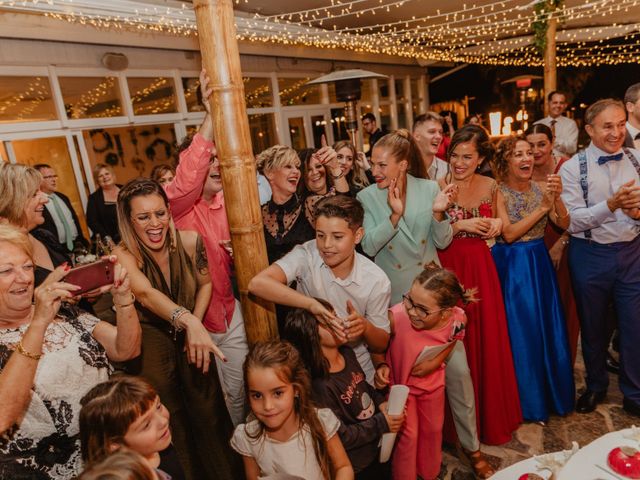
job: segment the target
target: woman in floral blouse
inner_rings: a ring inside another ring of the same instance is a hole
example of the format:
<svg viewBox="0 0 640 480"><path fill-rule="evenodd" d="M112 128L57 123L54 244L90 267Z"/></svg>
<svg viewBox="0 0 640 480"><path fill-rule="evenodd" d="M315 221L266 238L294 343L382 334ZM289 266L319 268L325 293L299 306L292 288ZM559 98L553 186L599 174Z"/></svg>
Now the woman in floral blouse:
<svg viewBox="0 0 640 480"><path fill-rule="evenodd" d="M34 270L33 253L27 236L15 227L0 224L0 479L71 479L81 472L78 418L81 397L93 386L107 379L111 371L109 360L122 361L133 358L140 353L140 328L127 273L119 264L115 264L115 281L111 289L116 309L117 326L111 325L63 302L73 296L78 287L63 281L70 268L64 265L55 269L35 291L34 305Z"/></svg>

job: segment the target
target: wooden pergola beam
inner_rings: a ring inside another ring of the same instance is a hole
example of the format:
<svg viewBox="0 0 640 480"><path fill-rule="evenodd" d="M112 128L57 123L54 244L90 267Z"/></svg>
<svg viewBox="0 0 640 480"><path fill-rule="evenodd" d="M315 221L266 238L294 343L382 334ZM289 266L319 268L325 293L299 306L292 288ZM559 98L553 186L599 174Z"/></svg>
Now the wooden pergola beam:
<svg viewBox="0 0 640 480"><path fill-rule="evenodd" d="M250 279L257 273L268 266L257 184L255 162L252 152L249 125L245 106L244 89L236 33L232 0L193 0L203 65L210 79L210 86L213 90L211 103L216 145L220 163L226 210L230 228L236 271L248 341L250 345L258 341L275 338L278 334L273 305L250 296L247 289Z"/></svg>
<svg viewBox="0 0 640 480"><path fill-rule="evenodd" d="M556 49L556 43L557 21L556 17L550 17L547 25L545 50L544 55L544 113L546 117L549 113L548 94L557 89L557 72Z"/></svg>

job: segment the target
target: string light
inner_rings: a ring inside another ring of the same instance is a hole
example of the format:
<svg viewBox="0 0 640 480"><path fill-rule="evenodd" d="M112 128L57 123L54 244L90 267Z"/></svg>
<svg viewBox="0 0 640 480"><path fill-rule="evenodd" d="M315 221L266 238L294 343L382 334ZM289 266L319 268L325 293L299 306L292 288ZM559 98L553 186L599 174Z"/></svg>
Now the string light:
<svg viewBox="0 0 640 480"><path fill-rule="evenodd" d="M376 12L395 10L415 0L380 0L373 6L369 0L328 0L326 6L274 15L236 16L237 39L254 43L272 43L388 55L425 60L500 65L540 65L543 61L530 46L531 23L534 19L533 3L526 0L503 0L481 5L476 4L464 5L461 9L448 11L440 10L428 16L397 19L402 13L396 13L393 21L338 28L338 20L349 17L376 19ZM108 5L96 0L0 0L0 8L39 13L55 19L92 26L99 29L115 31L159 32L179 36L197 36L194 11L191 4L184 3L173 6L154 6L132 0L111 0ZM612 25L608 27L592 27L573 30L558 30L558 66L579 66L635 62L639 60L637 38L631 33L638 30L638 25ZM640 0L583 0L578 4L563 7L550 15L565 23L582 23L631 12L640 7ZM597 41L588 52L582 47L589 41Z"/></svg>

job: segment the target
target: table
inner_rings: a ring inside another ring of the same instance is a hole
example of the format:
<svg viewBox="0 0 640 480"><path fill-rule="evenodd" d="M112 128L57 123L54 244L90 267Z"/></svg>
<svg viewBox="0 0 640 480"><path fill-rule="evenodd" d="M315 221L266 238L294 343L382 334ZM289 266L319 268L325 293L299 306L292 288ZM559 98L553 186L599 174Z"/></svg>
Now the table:
<svg viewBox="0 0 640 480"><path fill-rule="evenodd" d="M526 473L534 473L541 476L542 478L547 479L551 476L551 472L547 470L538 471L537 468L538 464L536 456L531 458L526 459L512 465L495 473L494 475L489 478L492 480L517 480L522 475Z"/></svg>
<svg viewBox="0 0 640 480"><path fill-rule="evenodd" d="M614 472L607 474L595 465L599 465L609 470L607 459L609 452L616 447L623 446L629 446L638 449L640 445L638 440L626 437L632 434L632 428L606 434L600 437L581 449L571 457L559 473L557 480L589 480L600 479L613 480L617 478Z"/></svg>

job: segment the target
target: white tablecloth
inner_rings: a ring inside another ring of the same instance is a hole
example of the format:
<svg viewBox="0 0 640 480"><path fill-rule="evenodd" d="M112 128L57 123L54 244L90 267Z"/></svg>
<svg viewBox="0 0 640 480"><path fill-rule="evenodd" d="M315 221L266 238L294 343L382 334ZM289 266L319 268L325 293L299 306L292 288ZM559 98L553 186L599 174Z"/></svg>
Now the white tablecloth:
<svg viewBox="0 0 640 480"><path fill-rule="evenodd" d="M607 458L610 451L615 448L621 446L629 446L637 449L640 447L639 442L624 436L631 434L631 429L627 429L610 433L595 440L586 446L582 448L569 459L558 475L558 480L575 480L579 479L590 480L596 478L606 478L612 480L616 477L607 474L594 465L599 465L609 469L607 462Z"/></svg>
<svg viewBox="0 0 640 480"><path fill-rule="evenodd" d="M542 478L547 479L551 476L551 472L547 470L538 471L537 468L538 463L535 457L533 457L519 462L495 473L491 478L491 480L517 480L522 475L526 473L534 473L541 476Z"/></svg>

